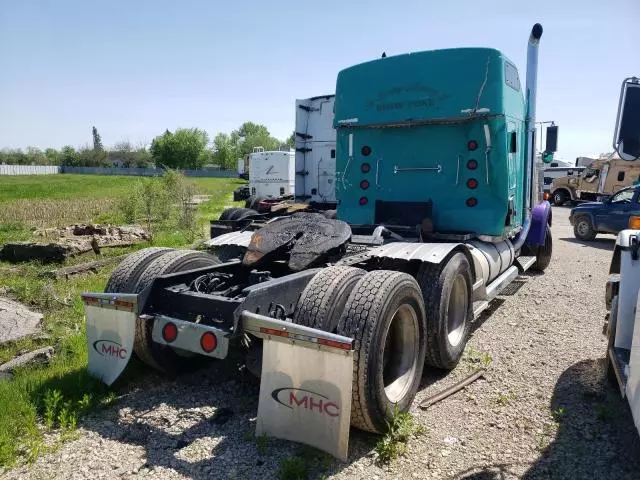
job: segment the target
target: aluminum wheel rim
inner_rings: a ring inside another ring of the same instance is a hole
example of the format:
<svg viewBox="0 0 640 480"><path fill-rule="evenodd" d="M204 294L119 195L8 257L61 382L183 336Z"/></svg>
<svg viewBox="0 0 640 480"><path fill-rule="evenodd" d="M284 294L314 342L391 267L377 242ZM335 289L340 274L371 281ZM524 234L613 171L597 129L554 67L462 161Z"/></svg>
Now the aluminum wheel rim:
<svg viewBox="0 0 640 480"><path fill-rule="evenodd" d="M447 311L447 338L451 346L457 346L460 342L462 338L467 318L468 302L466 283L465 279L462 275L458 274L454 280L449 298L449 303Z"/></svg>
<svg viewBox="0 0 640 480"><path fill-rule="evenodd" d="M583 220L578 223L577 227L578 233L582 236L586 236L588 233L589 228L589 224L584 220Z"/></svg>
<svg viewBox="0 0 640 480"><path fill-rule="evenodd" d="M559 194L555 194L554 197L554 202L558 204L562 202L562 196Z"/></svg>
<svg viewBox="0 0 640 480"><path fill-rule="evenodd" d="M417 358L419 337L417 313L412 306L405 304L399 307L394 314L386 334L383 355L383 382L385 394L389 402L394 403L400 402L411 388L418 364Z"/></svg>

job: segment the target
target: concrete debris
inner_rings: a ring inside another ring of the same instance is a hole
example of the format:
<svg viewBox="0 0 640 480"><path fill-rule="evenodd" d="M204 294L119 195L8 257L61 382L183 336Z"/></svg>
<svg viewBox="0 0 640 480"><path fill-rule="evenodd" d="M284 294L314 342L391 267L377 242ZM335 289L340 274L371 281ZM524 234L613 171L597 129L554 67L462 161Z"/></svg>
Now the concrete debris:
<svg viewBox="0 0 640 480"><path fill-rule="evenodd" d="M39 313L31 311L20 303L4 298L0 297L0 344L11 341L15 341L37 332L41 320L43 315Z"/></svg>
<svg viewBox="0 0 640 480"><path fill-rule="evenodd" d="M42 364L48 363L54 354L54 347L48 346L18 356L0 366L0 380L10 380L14 371L18 368L36 362Z"/></svg>
<svg viewBox="0 0 640 480"><path fill-rule="evenodd" d="M61 228L48 228L35 231L36 241L7 243L0 250L0 260L15 262L38 260L45 262L62 262L68 257L91 251L97 255L101 253L99 248L128 246L145 241L150 240L151 236L146 230L138 226L117 226L89 225L82 224Z"/></svg>

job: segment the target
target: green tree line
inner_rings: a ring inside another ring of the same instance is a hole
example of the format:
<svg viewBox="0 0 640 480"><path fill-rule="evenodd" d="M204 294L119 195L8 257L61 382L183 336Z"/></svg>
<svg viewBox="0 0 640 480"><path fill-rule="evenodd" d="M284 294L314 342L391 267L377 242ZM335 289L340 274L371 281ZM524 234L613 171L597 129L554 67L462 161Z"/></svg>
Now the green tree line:
<svg viewBox="0 0 640 480"><path fill-rule="evenodd" d="M200 169L207 165L215 165L222 169L235 169L237 159L242 158L253 151L254 147L262 146L266 150L277 150L281 148L293 147L295 143L295 133L283 141L272 136L266 126L250 122L246 122L230 133L218 133L211 142L206 131L196 128L181 128L172 132L168 130L153 139L148 149L143 146L134 147L127 139L117 143L110 149L105 149L96 126L92 127L92 137L93 149L88 145L77 149L68 145L59 150L52 148L44 150L34 147L29 147L25 150L19 149L0 149L0 164L36 165L90 166L107 167L116 166L144 168L154 166L175 169Z"/></svg>

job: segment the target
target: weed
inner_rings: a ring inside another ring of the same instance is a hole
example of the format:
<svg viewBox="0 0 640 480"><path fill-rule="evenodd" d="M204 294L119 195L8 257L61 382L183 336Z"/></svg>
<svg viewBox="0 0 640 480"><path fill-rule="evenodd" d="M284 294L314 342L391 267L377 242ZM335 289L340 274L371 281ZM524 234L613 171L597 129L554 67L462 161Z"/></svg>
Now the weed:
<svg viewBox="0 0 640 480"><path fill-rule="evenodd" d="M483 368L487 369L493 360L491 356L488 352L480 351L477 350L472 347L468 347L465 352L464 359L467 363L470 369Z"/></svg>
<svg viewBox="0 0 640 480"><path fill-rule="evenodd" d="M277 478L280 480L306 480L308 477L308 467L307 463L303 458L296 456L294 457L289 457L281 460L277 474Z"/></svg>
<svg viewBox="0 0 640 480"><path fill-rule="evenodd" d="M511 391L510 391L506 393L499 393L495 401L496 404L500 406L505 406L509 405L514 401L518 398L517 397L515 393Z"/></svg>
<svg viewBox="0 0 640 480"><path fill-rule="evenodd" d="M62 393L58 390L47 390L45 394L43 399L44 409L44 413L43 417L46 428L53 429L57 415L59 405L62 399Z"/></svg>
<svg viewBox="0 0 640 480"><path fill-rule="evenodd" d="M413 417L409 412L402 412L395 404L391 417L387 422L388 429L385 435L376 443L375 448L380 463L387 464L406 453L407 449L407 444L412 435L420 434L424 434L424 428L416 427Z"/></svg>
<svg viewBox="0 0 640 480"><path fill-rule="evenodd" d="M563 421L565 414L565 409L562 407L558 407L552 411L552 416L554 420L558 423L560 423Z"/></svg>
<svg viewBox="0 0 640 480"><path fill-rule="evenodd" d="M260 455L264 455L266 453L269 441L269 440L268 436L264 433L257 437L256 436L256 441L257 449Z"/></svg>

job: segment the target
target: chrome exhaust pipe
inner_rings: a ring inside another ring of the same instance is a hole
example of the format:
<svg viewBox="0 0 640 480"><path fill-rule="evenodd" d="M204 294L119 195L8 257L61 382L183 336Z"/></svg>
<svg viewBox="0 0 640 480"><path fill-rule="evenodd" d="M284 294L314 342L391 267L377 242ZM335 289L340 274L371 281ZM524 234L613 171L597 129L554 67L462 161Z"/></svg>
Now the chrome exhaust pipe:
<svg viewBox="0 0 640 480"><path fill-rule="evenodd" d="M520 249L526 240L531 224L531 211L534 201L533 195L534 191L533 187L534 175L535 153L535 134L537 82L538 60L538 52L539 42L543 32L543 28L541 24L537 23L532 28L528 43L526 81L525 97L526 105L526 110L525 127L527 138L526 152L524 174L524 183L523 206L525 217L523 221L522 230L514 240L513 245L516 251Z"/></svg>

